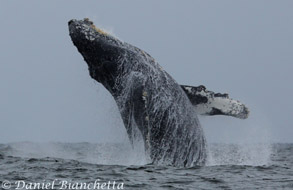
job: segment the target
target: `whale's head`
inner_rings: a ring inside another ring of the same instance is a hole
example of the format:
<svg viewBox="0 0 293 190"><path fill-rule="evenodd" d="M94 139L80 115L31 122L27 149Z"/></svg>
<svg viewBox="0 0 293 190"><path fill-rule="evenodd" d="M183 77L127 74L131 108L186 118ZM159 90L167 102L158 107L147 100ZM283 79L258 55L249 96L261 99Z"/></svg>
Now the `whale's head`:
<svg viewBox="0 0 293 190"><path fill-rule="evenodd" d="M112 90L112 86L114 85L118 67L125 54L126 50L124 43L118 39L104 31L96 27L93 22L86 18L87 19L81 20L70 20L68 23L70 36L74 44L82 55L89 66L89 70L91 77L99 82L103 83L108 90Z"/></svg>

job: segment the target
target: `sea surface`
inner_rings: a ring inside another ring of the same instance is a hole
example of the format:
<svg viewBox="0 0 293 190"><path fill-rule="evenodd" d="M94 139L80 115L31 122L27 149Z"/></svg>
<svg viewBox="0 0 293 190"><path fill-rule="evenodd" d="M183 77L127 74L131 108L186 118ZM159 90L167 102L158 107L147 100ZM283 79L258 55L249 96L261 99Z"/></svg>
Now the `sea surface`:
<svg viewBox="0 0 293 190"><path fill-rule="evenodd" d="M207 166L187 168L177 168L169 166L156 166L148 164L142 153L132 149L128 145L120 144L62 143L43 143L21 142L20 143L0 144L0 184L2 189L99 189L150 189L154 190L159 189L254 189L293 189L293 144L210 144L209 147L209 157Z"/></svg>

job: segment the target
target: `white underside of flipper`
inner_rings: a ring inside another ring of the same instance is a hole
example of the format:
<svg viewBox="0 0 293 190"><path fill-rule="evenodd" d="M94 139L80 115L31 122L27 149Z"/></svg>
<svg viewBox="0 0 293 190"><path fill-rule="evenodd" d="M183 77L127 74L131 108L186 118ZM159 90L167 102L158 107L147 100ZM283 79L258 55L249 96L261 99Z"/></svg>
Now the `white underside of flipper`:
<svg viewBox="0 0 293 190"><path fill-rule="evenodd" d="M192 102L196 109L198 114L205 115L223 115L232 116L237 118L244 119L248 118L249 112L248 108L243 104L240 101L231 99L229 97L227 94L216 94L214 93L215 92L207 91L204 86L196 87L184 86L185 91L187 94L189 96L205 98L206 102L195 102L197 103Z"/></svg>

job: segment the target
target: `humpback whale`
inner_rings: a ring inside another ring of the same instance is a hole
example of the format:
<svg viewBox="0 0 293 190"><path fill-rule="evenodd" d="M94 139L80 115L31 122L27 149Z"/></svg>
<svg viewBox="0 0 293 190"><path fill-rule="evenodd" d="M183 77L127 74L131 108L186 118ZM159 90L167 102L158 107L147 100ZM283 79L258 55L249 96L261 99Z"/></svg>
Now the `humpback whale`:
<svg viewBox="0 0 293 190"><path fill-rule="evenodd" d="M95 80L102 84L111 94L115 99L128 135L130 141L134 146L137 139L142 139L144 143L145 153L150 159L151 163L159 165L170 165L180 167L188 167L205 164L207 155L206 150L206 142L203 130L198 119L197 114L208 115L226 115L244 119L248 117L248 110L244 104L232 99L226 94L215 93L207 90L204 86L193 87L193 86L180 85L146 52L132 45L122 41L95 26L91 20L87 19L81 20L71 20L68 22L69 28L69 34L73 43L81 54L88 66L90 76Z"/></svg>

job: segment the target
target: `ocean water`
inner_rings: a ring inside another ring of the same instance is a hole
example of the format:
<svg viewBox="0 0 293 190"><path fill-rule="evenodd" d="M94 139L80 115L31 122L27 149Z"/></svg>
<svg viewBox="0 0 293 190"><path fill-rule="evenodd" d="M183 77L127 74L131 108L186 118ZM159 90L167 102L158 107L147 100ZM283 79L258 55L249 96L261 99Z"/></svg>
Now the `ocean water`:
<svg viewBox="0 0 293 190"><path fill-rule="evenodd" d="M2 189L99 189L178 189L281 189L293 189L293 144L210 144L209 147L209 157L207 165L202 167L182 168L177 168L169 166L155 166L147 163L141 151L133 150L130 146L123 144L102 144L80 143L41 143L21 142L21 143L0 144L0 184Z"/></svg>

